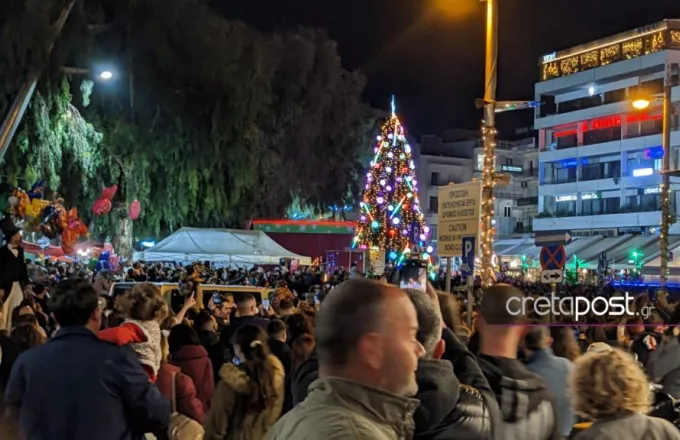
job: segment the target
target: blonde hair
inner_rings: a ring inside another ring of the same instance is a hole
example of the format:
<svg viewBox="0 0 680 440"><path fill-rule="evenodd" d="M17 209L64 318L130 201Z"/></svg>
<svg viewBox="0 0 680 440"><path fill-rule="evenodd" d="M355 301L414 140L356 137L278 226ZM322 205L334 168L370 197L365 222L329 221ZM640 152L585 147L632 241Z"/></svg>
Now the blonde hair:
<svg viewBox="0 0 680 440"><path fill-rule="evenodd" d="M149 283L140 283L135 285L129 293L125 293L120 300L119 304L126 317L140 321L157 321L160 325L169 313L169 309L161 294L160 289L156 285Z"/></svg>
<svg viewBox="0 0 680 440"><path fill-rule="evenodd" d="M651 395L647 378L645 374L630 354L619 349L613 349L605 351L591 351L576 359L570 378L570 389L573 405L577 414L595 420L611 417L619 417L626 414L633 413L645 414L649 409L651 402Z"/></svg>

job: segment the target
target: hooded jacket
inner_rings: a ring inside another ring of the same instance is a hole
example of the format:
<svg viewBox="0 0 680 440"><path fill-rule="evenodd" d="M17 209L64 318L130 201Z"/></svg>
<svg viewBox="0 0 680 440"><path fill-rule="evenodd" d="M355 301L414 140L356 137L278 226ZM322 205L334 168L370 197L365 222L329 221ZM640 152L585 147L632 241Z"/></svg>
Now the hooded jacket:
<svg viewBox="0 0 680 440"><path fill-rule="evenodd" d="M416 440L442 440L453 439L462 440L473 439L477 440L491 438L491 417L480 392L473 388L460 384L454 373L452 365L449 361L435 360L420 360L416 376L418 391L416 398L421 402L414 416Z"/></svg>
<svg viewBox="0 0 680 440"><path fill-rule="evenodd" d="M274 404L263 411L256 411L250 407L252 387L252 381L245 371L241 368L232 364L224 364L220 370L220 380L213 398L211 409L205 423L205 440L262 440L281 414L284 398L284 372L282 364L275 356L271 355L266 359L274 371L274 387L276 391L276 396Z"/></svg>
<svg viewBox="0 0 680 440"><path fill-rule="evenodd" d="M208 411L210 407L210 403L215 389L215 384L213 374L212 364L204 347L200 345L187 345L172 353L172 358L170 363L179 367L181 371L192 379L196 387L198 397L204 407L204 411Z"/></svg>
<svg viewBox="0 0 680 440"><path fill-rule="evenodd" d="M662 343L655 351L650 354L646 368L647 373L651 380L663 386L663 391L669 394L676 399L680 399L680 342L676 336L670 340Z"/></svg>
<svg viewBox="0 0 680 440"><path fill-rule="evenodd" d="M482 354L478 357L480 365L495 395L500 407L503 423L501 431L505 440L538 440L557 439L562 438L559 434L556 411L546 384L539 376L532 373L517 359L487 356Z"/></svg>

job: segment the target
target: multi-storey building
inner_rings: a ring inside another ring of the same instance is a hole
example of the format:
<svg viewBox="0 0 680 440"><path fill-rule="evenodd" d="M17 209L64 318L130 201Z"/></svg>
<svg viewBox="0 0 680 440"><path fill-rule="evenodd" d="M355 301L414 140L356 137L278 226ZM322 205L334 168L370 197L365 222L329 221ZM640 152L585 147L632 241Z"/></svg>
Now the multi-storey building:
<svg viewBox="0 0 680 440"><path fill-rule="evenodd" d="M540 59L540 80L535 86L535 98L543 104L536 110L534 128L538 130L539 162L538 216L533 223L534 230L572 230L576 236L602 235L614 236L629 232L646 234L655 232L660 224L660 172L664 152L662 148L662 103L659 97L664 91L667 68L672 92L670 161L672 171L679 168L680 133L678 129L678 110L680 99L678 68L680 61L680 19L664 21L580 46L546 55ZM673 177L671 181L671 206L675 213L680 205L680 179ZM650 106L641 112L632 106L633 99L644 97L652 97ZM680 232L680 223L671 226L671 234Z"/></svg>
<svg viewBox="0 0 680 440"><path fill-rule="evenodd" d="M438 198L439 187L454 183L468 182L474 177L481 178L482 156L482 143L479 131L459 130L446 130L441 137L432 135L424 136L421 143L418 170L420 185L421 204L426 214L426 222L435 233L430 235L436 237ZM531 231L531 219L537 214L538 162L538 147L534 138L518 141L497 141L497 152L496 171L510 175L510 185L497 187L496 194L494 224L498 238Z"/></svg>
<svg viewBox="0 0 680 440"><path fill-rule="evenodd" d="M498 237L506 237L510 235L533 232L532 223L538 212L538 177L539 173L538 146L535 138L528 138L516 141L496 141L496 171L509 176L509 184L497 187L495 191L495 216L494 220L496 233ZM474 170L473 177L481 179L483 164L483 147L480 142L474 149Z"/></svg>

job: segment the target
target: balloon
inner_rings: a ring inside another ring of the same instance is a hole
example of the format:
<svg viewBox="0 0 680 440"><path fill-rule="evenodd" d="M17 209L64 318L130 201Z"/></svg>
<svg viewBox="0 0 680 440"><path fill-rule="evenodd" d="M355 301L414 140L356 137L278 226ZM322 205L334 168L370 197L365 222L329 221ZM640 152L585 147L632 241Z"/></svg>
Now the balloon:
<svg viewBox="0 0 680 440"><path fill-rule="evenodd" d="M101 198L94 202L92 209L95 216L101 216L107 214L111 211L112 207L111 200Z"/></svg>
<svg viewBox="0 0 680 440"><path fill-rule="evenodd" d="M42 198L44 192L45 186L45 181L46 180L42 179L33 184L33 185L28 193L29 199L32 200L38 198Z"/></svg>
<svg viewBox="0 0 680 440"><path fill-rule="evenodd" d="M19 201L19 199L15 196L13 195L8 198L9 205L12 207L16 207L18 205Z"/></svg>
<svg viewBox="0 0 680 440"><path fill-rule="evenodd" d="M9 202L12 207L11 214L15 217L23 219L25 216L27 204L31 203L27 193L19 188L16 188L12 190ZM12 197L16 198L17 202L13 205L12 204L13 200Z"/></svg>
<svg viewBox="0 0 680 440"><path fill-rule="evenodd" d="M50 202L39 198L35 198L30 201L25 210L26 214L26 218L30 221L36 218L40 218L43 211L46 207L50 205Z"/></svg>
<svg viewBox="0 0 680 440"><path fill-rule="evenodd" d="M61 233L62 239L62 248L65 254L71 254L78 239L81 235L85 235L88 231L87 227L78 217L77 208L72 208L66 213L64 213L66 224Z"/></svg>
<svg viewBox="0 0 680 440"><path fill-rule="evenodd" d="M113 254L109 259L110 270L117 271L119 267L119 259L118 255Z"/></svg>
<svg viewBox="0 0 680 440"><path fill-rule="evenodd" d="M141 206L139 201L138 200L134 200L130 205L129 210L129 215L130 219L134 221L138 219L140 215L141 211Z"/></svg>
<svg viewBox="0 0 680 440"><path fill-rule="evenodd" d="M105 199L112 200L116 193L117 193L118 188L119 187L115 184L111 186L103 189L101 192L99 199Z"/></svg>

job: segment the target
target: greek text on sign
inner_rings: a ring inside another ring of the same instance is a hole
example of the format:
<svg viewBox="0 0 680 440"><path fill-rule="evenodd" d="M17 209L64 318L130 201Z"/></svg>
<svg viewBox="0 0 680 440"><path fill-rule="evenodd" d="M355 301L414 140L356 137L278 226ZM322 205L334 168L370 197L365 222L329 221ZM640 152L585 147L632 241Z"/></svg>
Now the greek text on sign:
<svg viewBox="0 0 680 440"><path fill-rule="evenodd" d="M462 257L462 238L467 237L475 237L475 243L479 243L479 230L481 207L481 181L475 181L467 183L449 185L439 189L437 254L442 257Z"/></svg>

